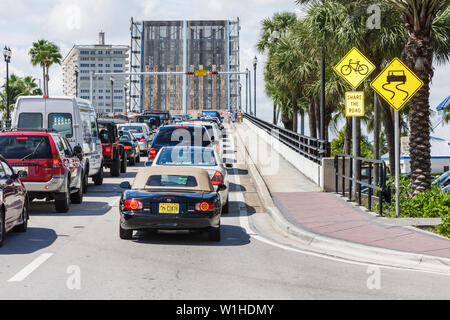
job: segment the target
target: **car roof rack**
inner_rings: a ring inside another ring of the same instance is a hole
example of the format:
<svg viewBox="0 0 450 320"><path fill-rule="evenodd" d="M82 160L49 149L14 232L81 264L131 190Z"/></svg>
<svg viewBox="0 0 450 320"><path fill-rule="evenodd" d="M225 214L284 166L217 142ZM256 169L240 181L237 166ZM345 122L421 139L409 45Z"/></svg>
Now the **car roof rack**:
<svg viewBox="0 0 450 320"><path fill-rule="evenodd" d="M2 129L1 132L35 132L52 133L56 133L58 132L54 129L42 128L43 129L29 128L9 128L7 129Z"/></svg>

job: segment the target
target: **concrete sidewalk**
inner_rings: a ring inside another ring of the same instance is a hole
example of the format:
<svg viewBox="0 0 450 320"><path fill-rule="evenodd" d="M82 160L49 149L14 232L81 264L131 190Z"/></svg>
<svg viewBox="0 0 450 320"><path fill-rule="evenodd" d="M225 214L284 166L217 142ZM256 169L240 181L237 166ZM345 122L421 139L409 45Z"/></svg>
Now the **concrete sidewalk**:
<svg viewBox="0 0 450 320"><path fill-rule="evenodd" d="M329 238L341 240L355 244L416 254L446 258L450 258L450 240L412 227L408 227L387 223L386 219L378 217L361 210L335 194L320 192L317 186L309 180L280 155L270 153L261 161L249 152L252 161L266 185L272 199L266 199L266 202L272 200L287 221L292 225L302 230ZM245 122L234 126L236 132L241 138L247 149L251 144L258 143L259 147L263 143ZM263 170L266 162L278 161L277 170ZM266 144L265 149L270 151L270 146Z"/></svg>

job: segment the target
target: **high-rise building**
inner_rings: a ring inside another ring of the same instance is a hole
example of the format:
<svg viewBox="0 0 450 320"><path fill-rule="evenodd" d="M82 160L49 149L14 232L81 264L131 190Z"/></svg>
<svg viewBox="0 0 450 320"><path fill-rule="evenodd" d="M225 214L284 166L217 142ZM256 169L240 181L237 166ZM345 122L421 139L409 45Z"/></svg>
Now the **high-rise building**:
<svg viewBox="0 0 450 320"><path fill-rule="evenodd" d="M67 96L75 96L90 100L92 95L92 101L93 105L99 112L123 114L127 112L127 93L129 82L129 77L117 75L112 76L108 75L101 75L108 73L123 73L129 71L129 46L125 45L109 45L105 44L105 33L100 31L98 44L90 45L74 45L63 61L63 78L64 94ZM90 75L93 71L96 75L93 78L92 94L91 90Z"/></svg>
<svg viewBox="0 0 450 320"><path fill-rule="evenodd" d="M131 49L130 66L131 72L192 72L196 70L219 71L239 71L239 18L235 21L223 20L199 21L153 21L131 22ZM198 76L181 74L171 75L151 75L134 75L130 77L130 108L137 111L146 110L176 110L180 112L184 110L191 113L196 113L200 110L226 110L240 106L239 74Z"/></svg>

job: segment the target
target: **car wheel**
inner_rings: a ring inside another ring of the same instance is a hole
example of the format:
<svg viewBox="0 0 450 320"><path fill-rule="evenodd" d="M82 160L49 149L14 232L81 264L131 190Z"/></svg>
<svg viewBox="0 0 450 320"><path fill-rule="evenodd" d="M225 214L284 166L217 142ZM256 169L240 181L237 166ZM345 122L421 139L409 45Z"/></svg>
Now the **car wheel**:
<svg viewBox="0 0 450 320"><path fill-rule="evenodd" d="M134 166L136 163L136 159L134 156L130 158L129 161L130 166Z"/></svg>
<svg viewBox="0 0 450 320"><path fill-rule="evenodd" d="M136 158L136 162L135 160L136 163L140 163L141 159L140 161L140 154L138 154Z"/></svg>
<svg viewBox="0 0 450 320"><path fill-rule="evenodd" d="M222 214L228 214L229 212L229 196L227 196L226 204L222 207Z"/></svg>
<svg viewBox="0 0 450 320"><path fill-rule="evenodd" d="M3 209L2 208L0 215L0 247L2 247L3 246L6 234L5 216L5 213Z"/></svg>
<svg viewBox="0 0 450 320"><path fill-rule="evenodd" d="M121 164L121 173L126 173L127 171L127 158L126 154L125 154L122 159Z"/></svg>
<svg viewBox="0 0 450 320"><path fill-rule="evenodd" d="M70 205L71 196L70 195L70 182L68 179L67 183L66 192L60 194L60 198L55 200L55 210L59 213L65 213L69 211Z"/></svg>
<svg viewBox="0 0 450 320"><path fill-rule="evenodd" d="M89 173L87 168L86 172L84 172L82 180L82 192L85 193L86 193L88 189L89 179Z"/></svg>
<svg viewBox="0 0 450 320"><path fill-rule="evenodd" d="M219 242L221 239L221 229L220 224L218 228L212 228L212 229L208 231L208 237L210 241L214 241Z"/></svg>
<svg viewBox="0 0 450 320"><path fill-rule="evenodd" d="M104 174L103 167L103 163L101 167L97 174L93 176L93 180L95 185L102 185L103 183Z"/></svg>
<svg viewBox="0 0 450 320"><path fill-rule="evenodd" d="M23 223L20 225L16 226L14 230L17 232L23 233L27 231L28 221L29 217L28 206L28 201L26 198L22 212L22 219Z"/></svg>
<svg viewBox="0 0 450 320"><path fill-rule="evenodd" d="M124 240L128 240L132 239L133 230L131 230L123 229L120 225L119 230L119 234L120 238Z"/></svg>
<svg viewBox="0 0 450 320"><path fill-rule="evenodd" d="M83 189L81 188L79 188L77 192L73 194L71 194L71 202L75 204L81 204L83 200Z"/></svg>
<svg viewBox="0 0 450 320"><path fill-rule="evenodd" d="M113 161L110 170L111 176L116 177L120 176L120 172L121 164L120 157L117 156Z"/></svg>

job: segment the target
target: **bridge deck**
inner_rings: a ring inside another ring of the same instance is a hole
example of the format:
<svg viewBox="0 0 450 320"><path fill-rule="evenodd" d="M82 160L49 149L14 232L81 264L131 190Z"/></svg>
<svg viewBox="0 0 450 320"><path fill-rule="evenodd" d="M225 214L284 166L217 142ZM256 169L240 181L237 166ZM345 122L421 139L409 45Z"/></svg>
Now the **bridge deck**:
<svg viewBox="0 0 450 320"><path fill-rule="evenodd" d="M249 125L242 123L235 125L235 130L250 152L253 162L262 176L275 204L280 210L288 221L300 228L322 235L356 243L388 249L450 258L450 240L414 229L402 226L394 226L385 219L373 215L361 210L332 193L320 192L318 187L295 168L261 139L256 134ZM250 150L255 150L256 145L259 152Z"/></svg>

